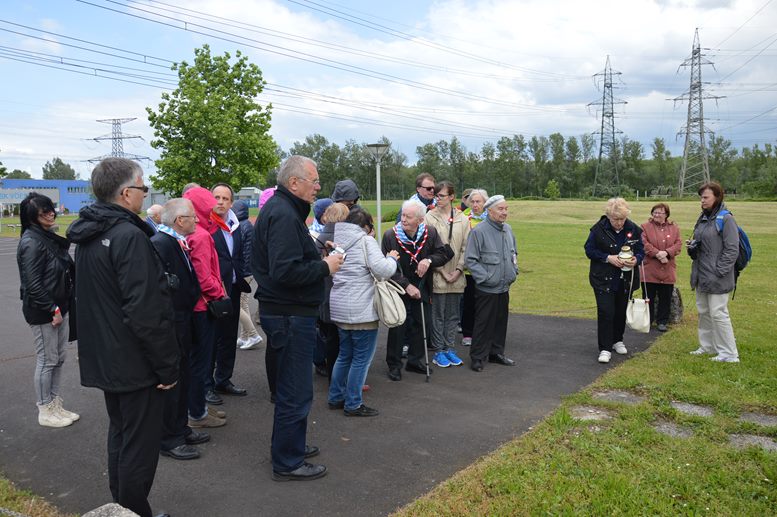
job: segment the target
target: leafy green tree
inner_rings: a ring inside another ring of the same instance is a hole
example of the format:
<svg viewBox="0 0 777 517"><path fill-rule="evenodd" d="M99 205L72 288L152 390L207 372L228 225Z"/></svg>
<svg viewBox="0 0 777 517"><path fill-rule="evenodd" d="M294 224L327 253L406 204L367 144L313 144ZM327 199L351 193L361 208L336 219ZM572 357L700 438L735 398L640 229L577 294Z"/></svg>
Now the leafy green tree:
<svg viewBox="0 0 777 517"><path fill-rule="evenodd" d="M9 173L4 177L7 179L31 179L31 175L27 172L19 169L15 169L11 172Z"/></svg>
<svg viewBox="0 0 777 517"><path fill-rule="evenodd" d="M225 181L237 189L266 182L268 173L280 163L277 145L269 134L271 123L271 104L263 108L256 100L265 85L260 68L237 51L234 63L230 64L231 55L212 56L208 44L196 50L192 66L184 61L173 65L172 70L177 71L179 79L178 88L171 93L162 93L162 101L155 110L147 106L149 122L154 131L155 139L150 142L153 148L161 150L160 157L155 163L159 173L152 180L153 186L169 193L179 193L185 184L194 181L206 186Z"/></svg>
<svg viewBox="0 0 777 517"><path fill-rule="evenodd" d="M6 176L7 172L7 168L4 166L3 165L1 161L0 164L0 178L2 178Z"/></svg>
<svg viewBox="0 0 777 517"><path fill-rule="evenodd" d="M545 197L552 199L558 199L560 196L560 191L558 183L554 179L550 179L545 187L544 192Z"/></svg>
<svg viewBox="0 0 777 517"><path fill-rule="evenodd" d="M55 157L54 159L46 163L42 168L42 175L43 179L56 180L72 180L76 179L76 174L74 169L68 164L63 161L58 157Z"/></svg>

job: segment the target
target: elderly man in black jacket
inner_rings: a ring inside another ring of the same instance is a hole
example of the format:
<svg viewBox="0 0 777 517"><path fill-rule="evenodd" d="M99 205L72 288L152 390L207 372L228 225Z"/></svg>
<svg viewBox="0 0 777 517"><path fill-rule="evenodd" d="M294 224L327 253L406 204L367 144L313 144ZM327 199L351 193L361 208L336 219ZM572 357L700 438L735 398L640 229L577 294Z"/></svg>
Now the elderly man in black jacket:
<svg viewBox="0 0 777 517"><path fill-rule="evenodd" d="M271 447L273 479L277 481L318 479L326 474L326 466L307 463L305 459L318 454L318 448L306 445L307 420L313 397L312 374L313 349L316 341L316 323L319 307L324 297L324 279L338 271L343 262L343 256L338 254L322 258L305 224L310 208L321 188L316 163L308 158L294 155L282 164L277 176L278 187L275 194L263 207L255 225L252 270L258 286L255 295L259 303L261 324L267 337L267 346L275 351L276 397Z"/></svg>
<svg viewBox="0 0 777 517"><path fill-rule="evenodd" d="M150 239L162 260L166 273L175 276L172 300L174 310L176 335L180 351L179 382L166 396L163 425L163 432L160 453L165 456L180 460L197 459L200 455L195 445L209 441L210 437L205 431L193 431L188 425L188 394L190 375L189 355L191 351L194 330L193 311L201 292L198 280L188 253L189 247L186 238L196 230L197 216L191 200L176 198L166 202L160 214L160 223L157 227L158 232Z"/></svg>
<svg viewBox="0 0 777 517"><path fill-rule="evenodd" d="M402 344L407 333L409 349L405 370L416 373L426 373L428 366L424 360L424 335L430 335L431 316L430 305L432 289L431 268L442 266L451 258L446 255L444 246L435 228L424 224L426 206L418 200L412 199L403 203L399 223L385 232L382 241L382 250L385 254L395 249L400 255L397 271L392 278L404 288L406 293L403 297L408 317L403 325L389 329L387 345L386 361L389 369L388 376L393 381L401 381L402 355ZM426 328L421 327L425 320Z"/></svg>
<svg viewBox="0 0 777 517"><path fill-rule="evenodd" d="M148 187L143 184L143 171L137 163L124 158L107 158L99 163L92 172L91 183L97 202L82 209L77 220L68 229L68 238L77 245L75 260L79 365L82 385L103 390L109 419L108 454L109 485L114 501L143 517L150 517L152 513L147 498L153 483L159 455L165 391L173 387L178 379L179 348L176 340L173 314L168 279L150 240L153 231L138 216Z"/></svg>

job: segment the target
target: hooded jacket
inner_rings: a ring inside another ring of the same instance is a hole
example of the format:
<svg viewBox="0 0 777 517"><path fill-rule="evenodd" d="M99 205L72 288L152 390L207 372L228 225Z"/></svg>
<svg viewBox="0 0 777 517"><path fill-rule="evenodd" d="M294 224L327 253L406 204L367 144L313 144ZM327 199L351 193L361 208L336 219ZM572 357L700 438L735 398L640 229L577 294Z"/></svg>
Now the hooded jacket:
<svg viewBox="0 0 777 517"><path fill-rule="evenodd" d="M332 321L339 323L358 324L378 321L378 315L373 306L375 289L373 275L380 280L387 280L397 271L397 260L383 255L378 244L374 238L370 237L356 224L340 222L335 224L334 240L346 251L346 257L341 269L333 276L333 285L330 297L330 313Z"/></svg>
<svg viewBox="0 0 777 517"><path fill-rule="evenodd" d="M333 190L331 198L333 202L354 201L360 198L358 187L354 181L350 179L346 179L337 182Z"/></svg>
<svg viewBox="0 0 777 517"><path fill-rule="evenodd" d="M41 325L52 321L55 308L59 307L63 316L68 312L74 272L73 262L68 252L70 244L66 239L51 231L47 231L38 225L33 223L22 235L17 248L17 261L20 277L20 293L23 315L29 325Z"/></svg>
<svg viewBox="0 0 777 517"><path fill-rule="evenodd" d="M71 224L67 232L68 238L77 245L75 256L76 280L75 284L79 364L82 385L117 393L130 392L160 384L171 384L178 380L179 347L175 337L172 301L162 265L149 238L154 232L137 215L116 204L99 202L81 209L78 219Z"/></svg>
<svg viewBox="0 0 777 517"><path fill-rule="evenodd" d="M709 213L702 212L694 228L693 238L699 243L698 254L692 262L691 277L691 287L704 293L715 294L724 294L732 291L735 286L735 264L739 251L739 234L737 224L732 214L724 215L722 231L718 231L716 220L718 212L726 206L722 203Z"/></svg>
<svg viewBox="0 0 777 517"><path fill-rule="evenodd" d="M218 256L215 248L215 244L211 234L214 230L215 226L209 218L213 208L217 203L211 192L202 187L194 187L186 192L183 197L191 201L198 217L198 222L194 233L186 237L191 248L190 257L201 288L201 295L195 306L195 312L203 312L207 310L206 302L224 297L225 293L221 278Z"/></svg>
<svg viewBox="0 0 777 517"><path fill-rule="evenodd" d="M260 311L278 315L317 316L319 305L324 301L324 280L329 274L329 266L323 261L304 221L310 212L310 204L296 196L280 184L275 193L263 207L257 219L254 230L254 248L252 258L252 270L257 283L256 297L260 306Z"/></svg>
<svg viewBox="0 0 777 517"><path fill-rule="evenodd" d="M244 277L251 275L251 258L253 246L253 225L249 218L249 208L247 203L242 200L238 200L233 204L232 209L236 216L239 223L239 230L241 234L243 263L242 264L242 272Z"/></svg>

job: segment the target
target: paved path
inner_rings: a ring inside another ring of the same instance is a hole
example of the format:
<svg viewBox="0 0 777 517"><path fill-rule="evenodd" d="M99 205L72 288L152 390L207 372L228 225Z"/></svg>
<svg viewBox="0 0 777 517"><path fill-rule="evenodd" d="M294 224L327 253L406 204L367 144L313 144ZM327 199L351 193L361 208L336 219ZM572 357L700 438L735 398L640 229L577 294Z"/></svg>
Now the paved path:
<svg viewBox="0 0 777 517"><path fill-rule="evenodd" d="M406 373L402 381L394 384L386 378L384 331L367 382L373 387L364 401L382 412L375 418L348 418L326 407L326 380L315 377L315 396L309 422L309 442L323 449L317 460L329 466L329 476L308 483L277 483L270 480L269 444L273 406L269 404L262 350L238 351L235 383L249 390L249 397L227 399L228 425L211 431L213 441L201 447L203 457L186 463L161 457L150 499L155 512L168 511L175 517L228 516L384 515L408 503L464 467L523 432L557 407L562 396L578 391L625 358L615 355L610 366L597 364L595 321L515 315L509 321L507 353L518 361L516 368L487 364L484 373L474 373L467 367L436 369L429 384L422 375ZM49 429L38 426L32 383L34 360L31 334L21 315L14 239L0 239L0 394L0 470L20 486L43 496L65 511L81 513L110 501L105 450L107 419L101 392L79 386L76 350L71 344L65 367L62 394L68 406L82 415L81 421L65 429ZM631 353L646 349L652 336L628 333L627 344ZM466 348L458 347L459 354L466 357Z"/></svg>

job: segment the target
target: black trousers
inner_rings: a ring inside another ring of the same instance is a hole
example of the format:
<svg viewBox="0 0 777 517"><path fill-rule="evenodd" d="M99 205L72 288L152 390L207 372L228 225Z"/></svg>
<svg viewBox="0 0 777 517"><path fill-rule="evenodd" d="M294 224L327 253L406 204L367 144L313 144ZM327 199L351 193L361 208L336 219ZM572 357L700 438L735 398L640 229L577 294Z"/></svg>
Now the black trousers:
<svg viewBox="0 0 777 517"><path fill-rule="evenodd" d="M614 292L595 291L597 307L597 317L598 347L600 352L604 350L612 352L612 348L615 343L623 340L626 322L626 309L629 296L623 289L618 289Z"/></svg>
<svg viewBox="0 0 777 517"><path fill-rule="evenodd" d="M328 377L331 381L332 372L339 353L339 334L338 327L333 323L329 323L318 320L318 337L323 343L325 356L326 368L328 373Z"/></svg>
<svg viewBox="0 0 777 517"><path fill-rule="evenodd" d="M407 336L408 348L407 364L411 364L420 368L424 368L426 363L425 356L421 311L423 307L426 326L427 346L431 335L431 307L429 303L404 297L404 301L407 315L404 325L389 329L387 343L386 361L389 369L402 369L402 348Z"/></svg>
<svg viewBox="0 0 777 517"><path fill-rule="evenodd" d="M150 387L127 393L104 393L109 420L108 441L108 462L109 484L114 502L119 504L143 517L153 517L147 498L153 484L159 456L165 393L154 386Z"/></svg>
<svg viewBox="0 0 777 517"><path fill-rule="evenodd" d="M475 319L475 297L476 287L475 282L471 275L465 275L466 281L466 285L462 302L463 306L461 318L462 336L465 337L472 337L473 335Z"/></svg>
<svg viewBox="0 0 777 517"><path fill-rule="evenodd" d="M509 310L509 291L498 294L486 293L476 289L475 296L475 313L472 345L470 349L470 359L484 361L491 355L504 354Z"/></svg>
<svg viewBox="0 0 777 517"><path fill-rule="evenodd" d="M184 321L176 321L176 333L180 351L179 374L179 380L175 386L164 393L163 427L161 445L161 449L167 451L184 444L186 436L193 432L188 426L188 397L191 372L189 358L192 345L193 329L192 315L190 314Z"/></svg>
<svg viewBox="0 0 777 517"><path fill-rule="evenodd" d="M647 295L650 301L649 305L650 309L651 323L665 324L669 324L671 302L674 285L672 284L646 283Z"/></svg>
<svg viewBox="0 0 777 517"><path fill-rule="evenodd" d="M216 338L212 369L213 375L209 380L208 389L212 389L216 386L224 386L231 382L236 360L236 356L240 307L240 298L242 293L239 288L239 284L233 284L229 293L232 303L232 313L228 316L217 321Z"/></svg>

